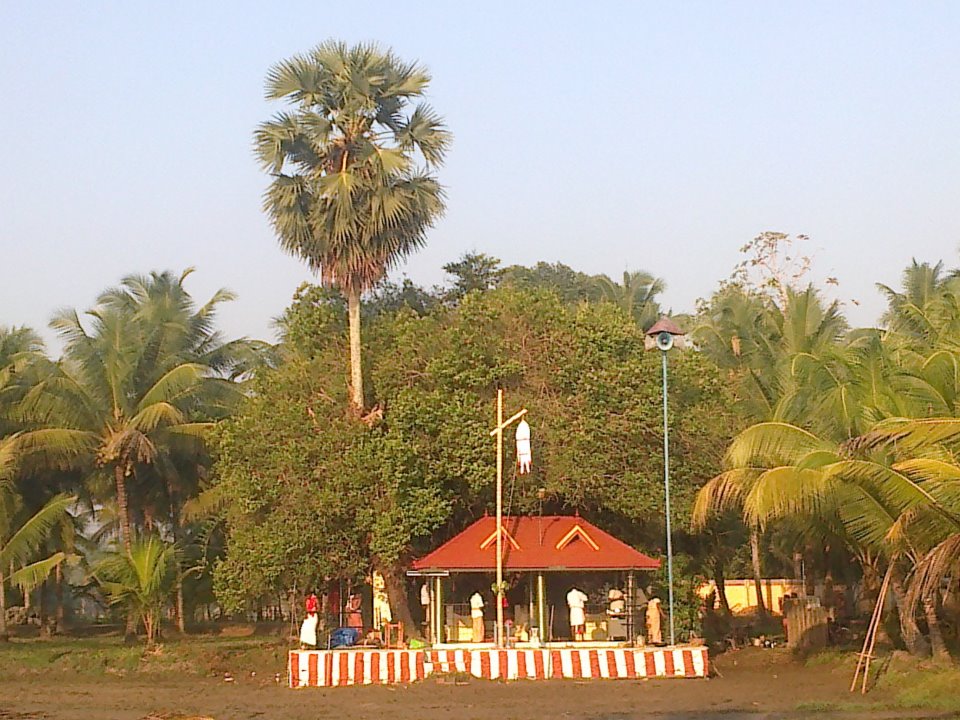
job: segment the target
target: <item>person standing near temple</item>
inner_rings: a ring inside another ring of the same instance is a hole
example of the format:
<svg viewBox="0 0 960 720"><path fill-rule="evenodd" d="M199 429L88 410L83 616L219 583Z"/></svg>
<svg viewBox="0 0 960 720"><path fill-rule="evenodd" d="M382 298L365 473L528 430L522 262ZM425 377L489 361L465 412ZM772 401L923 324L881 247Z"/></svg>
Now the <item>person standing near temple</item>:
<svg viewBox="0 0 960 720"><path fill-rule="evenodd" d="M470 599L472 626L472 641L476 643L484 642L484 616L483 609L485 604L482 596L479 592L475 592Z"/></svg>
<svg viewBox="0 0 960 720"><path fill-rule="evenodd" d="M359 631L363 629L362 608L362 599L360 593L350 593L344 608L344 614L347 627L357 630L359 636Z"/></svg>
<svg viewBox="0 0 960 720"><path fill-rule="evenodd" d="M375 570L372 574L373 602L373 626L375 630L381 630L384 624L392 622L392 613L386 588L385 580L382 574Z"/></svg>
<svg viewBox="0 0 960 720"><path fill-rule="evenodd" d="M569 609L569 622L571 629L571 636L574 641L580 641L584 640L585 630L585 605L589 597L577 588L573 587L567 594L567 602Z"/></svg>
<svg viewBox="0 0 960 720"><path fill-rule="evenodd" d="M646 643L654 645L662 645L663 643L661 624L662 616L661 602L658 598L652 597L647 604L646 615L647 634Z"/></svg>
<svg viewBox="0 0 960 720"><path fill-rule="evenodd" d="M301 649L316 648L317 644L317 631L319 619L318 615L319 603L318 599L315 593L311 593L306 599L305 607L306 615L301 625L300 634Z"/></svg>

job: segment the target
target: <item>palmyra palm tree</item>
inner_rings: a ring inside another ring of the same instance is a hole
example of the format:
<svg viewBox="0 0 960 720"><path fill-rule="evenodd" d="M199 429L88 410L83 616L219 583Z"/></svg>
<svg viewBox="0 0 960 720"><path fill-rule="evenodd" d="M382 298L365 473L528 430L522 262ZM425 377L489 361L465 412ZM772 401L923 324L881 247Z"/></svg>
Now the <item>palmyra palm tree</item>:
<svg viewBox="0 0 960 720"><path fill-rule="evenodd" d="M423 97L431 77L421 65L401 61L392 51L365 44L350 47L340 42L326 42L308 53L292 57L270 68L266 84L267 99L289 101L295 108L261 124L255 134L255 148L261 164L273 177L263 202L283 250L305 261L326 285L337 287L346 297L348 305L351 403L359 414L365 405L361 351L360 298L394 265L424 244L426 233L443 211L443 191L430 171L440 165L452 137L439 117L427 104L410 105Z"/></svg>

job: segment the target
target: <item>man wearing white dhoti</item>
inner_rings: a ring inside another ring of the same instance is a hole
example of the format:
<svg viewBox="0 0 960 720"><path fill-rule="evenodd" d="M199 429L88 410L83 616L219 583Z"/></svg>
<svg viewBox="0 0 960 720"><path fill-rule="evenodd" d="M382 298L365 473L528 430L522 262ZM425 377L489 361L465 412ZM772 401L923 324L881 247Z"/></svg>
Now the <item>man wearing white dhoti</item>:
<svg viewBox="0 0 960 720"><path fill-rule="evenodd" d="M567 594L567 602L569 609L569 621L572 639L576 641L583 641L585 632L585 606L588 596L574 586Z"/></svg>
<svg viewBox="0 0 960 720"><path fill-rule="evenodd" d="M476 643L483 642L484 638L484 601L482 596L479 592L475 592L470 599L472 626L472 641Z"/></svg>
<svg viewBox="0 0 960 720"><path fill-rule="evenodd" d="M392 613L386 588L385 580L381 573L374 571L372 575L373 597L373 625L375 630L381 630L383 624L392 622Z"/></svg>

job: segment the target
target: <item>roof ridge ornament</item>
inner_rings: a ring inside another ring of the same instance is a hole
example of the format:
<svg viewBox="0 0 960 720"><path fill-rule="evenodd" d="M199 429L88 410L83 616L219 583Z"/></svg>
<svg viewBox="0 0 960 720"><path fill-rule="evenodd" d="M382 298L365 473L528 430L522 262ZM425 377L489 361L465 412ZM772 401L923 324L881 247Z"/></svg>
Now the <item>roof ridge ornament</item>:
<svg viewBox="0 0 960 720"><path fill-rule="evenodd" d="M506 527L501 527L500 530L505 539L512 545L515 550L520 550L521 546L519 544L512 536ZM480 549L486 549L492 545L496 541L497 535L497 530L495 529L480 545Z"/></svg>
<svg viewBox="0 0 960 720"><path fill-rule="evenodd" d="M599 545L595 542L581 525L578 521L565 536L557 542L555 548L559 550L563 549L578 537L584 541L595 551L600 550Z"/></svg>

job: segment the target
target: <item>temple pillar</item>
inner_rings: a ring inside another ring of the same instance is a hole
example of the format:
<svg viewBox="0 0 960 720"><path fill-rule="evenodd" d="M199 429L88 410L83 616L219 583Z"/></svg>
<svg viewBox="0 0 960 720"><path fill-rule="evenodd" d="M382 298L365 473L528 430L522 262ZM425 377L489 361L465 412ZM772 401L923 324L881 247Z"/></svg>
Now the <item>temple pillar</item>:
<svg viewBox="0 0 960 720"><path fill-rule="evenodd" d="M543 572L538 572L536 577L537 589L537 624L542 642L548 642L550 639L551 629L547 627L546 597L545 578Z"/></svg>
<svg viewBox="0 0 960 720"><path fill-rule="evenodd" d="M432 636L431 640L433 644L442 643L446 641L443 617L443 594L442 577L438 576L434 578L431 626L431 632Z"/></svg>
<svg viewBox="0 0 960 720"><path fill-rule="evenodd" d="M637 634L635 613L636 609L636 599L635 576L634 571L628 571L627 580L627 631L628 641L632 644L635 642Z"/></svg>

